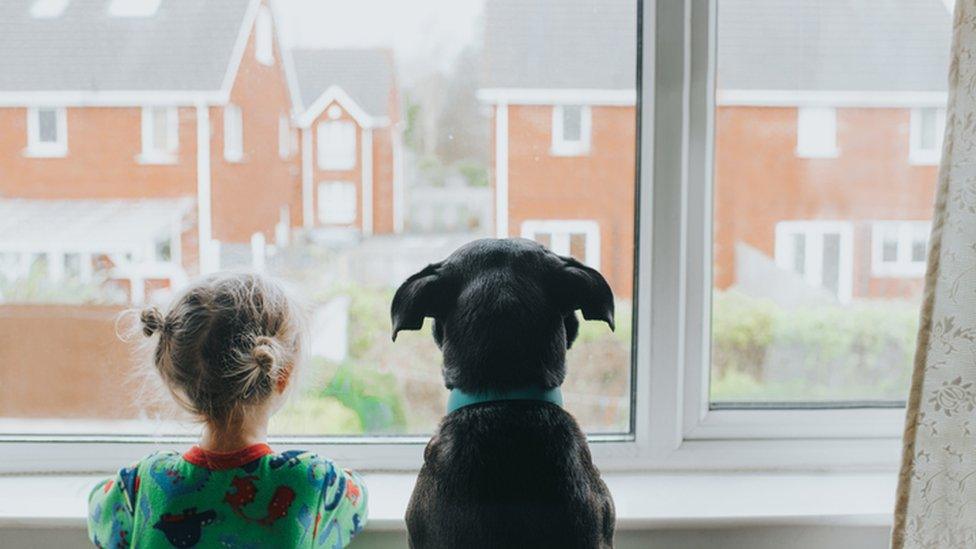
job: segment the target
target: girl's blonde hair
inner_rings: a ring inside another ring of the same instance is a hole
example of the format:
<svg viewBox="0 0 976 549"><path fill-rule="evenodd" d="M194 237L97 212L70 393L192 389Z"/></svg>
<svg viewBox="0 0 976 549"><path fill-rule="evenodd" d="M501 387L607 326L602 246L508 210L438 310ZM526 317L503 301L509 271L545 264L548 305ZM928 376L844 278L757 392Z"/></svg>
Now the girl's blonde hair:
<svg viewBox="0 0 976 549"><path fill-rule="evenodd" d="M304 344L304 324L302 309L280 284L262 275L250 273L223 273L203 278L192 284L176 297L165 313L153 305L144 309L139 314L142 334L155 339L151 363L179 404L193 415L212 424L225 425L237 418L248 406L264 402L273 392L277 382L299 364Z"/></svg>

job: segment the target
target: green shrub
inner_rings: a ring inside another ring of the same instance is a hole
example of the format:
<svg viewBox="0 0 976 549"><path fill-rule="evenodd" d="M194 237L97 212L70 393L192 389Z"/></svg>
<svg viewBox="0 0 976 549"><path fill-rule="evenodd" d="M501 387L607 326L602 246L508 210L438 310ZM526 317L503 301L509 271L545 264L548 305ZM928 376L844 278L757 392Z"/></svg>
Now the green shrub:
<svg viewBox="0 0 976 549"><path fill-rule="evenodd" d="M917 305L906 302L863 302L848 306L824 305L785 309L768 300L752 298L733 291L715 293L713 305L712 400L902 400L908 385L917 328Z"/></svg>

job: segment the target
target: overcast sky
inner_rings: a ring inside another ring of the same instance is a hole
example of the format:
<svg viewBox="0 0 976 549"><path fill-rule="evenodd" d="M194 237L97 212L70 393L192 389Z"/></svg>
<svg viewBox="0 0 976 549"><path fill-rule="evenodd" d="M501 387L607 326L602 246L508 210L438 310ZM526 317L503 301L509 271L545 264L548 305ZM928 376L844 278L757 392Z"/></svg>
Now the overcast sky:
<svg viewBox="0 0 976 549"><path fill-rule="evenodd" d="M293 47L311 48L320 47L389 47L394 49L399 62L415 70L422 70L424 64L432 68L445 68L461 48L479 36L478 20L483 8L483 0L277 0L276 4L286 44Z"/></svg>

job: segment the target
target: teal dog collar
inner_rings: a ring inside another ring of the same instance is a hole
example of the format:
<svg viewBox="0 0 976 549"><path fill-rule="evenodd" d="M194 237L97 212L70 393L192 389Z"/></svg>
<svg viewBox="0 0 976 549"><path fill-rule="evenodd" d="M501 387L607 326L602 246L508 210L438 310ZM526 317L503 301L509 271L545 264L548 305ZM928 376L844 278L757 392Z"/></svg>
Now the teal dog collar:
<svg viewBox="0 0 976 549"><path fill-rule="evenodd" d="M526 388L507 391L491 391L483 393L468 393L456 388L451 390L447 406L447 413L449 414L461 408L475 404L486 402L520 400L533 400L549 402L560 406L564 405L560 387L550 389L536 388Z"/></svg>

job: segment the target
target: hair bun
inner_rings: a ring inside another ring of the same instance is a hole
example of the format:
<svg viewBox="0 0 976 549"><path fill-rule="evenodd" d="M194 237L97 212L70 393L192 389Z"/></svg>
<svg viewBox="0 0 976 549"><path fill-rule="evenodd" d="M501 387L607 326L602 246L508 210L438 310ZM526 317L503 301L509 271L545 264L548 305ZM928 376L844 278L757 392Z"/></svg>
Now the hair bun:
<svg viewBox="0 0 976 549"><path fill-rule="evenodd" d="M140 314L140 318L143 333L146 337L150 337L161 330L164 324L164 320L163 316L157 307L151 306L143 309Z"/></svg>
<svg viewBox="0 0 976 549"><path fill-rule="evenodd" d="M252 351L252 356L258 366L264 373L269 374L274 368L276 360L276 354L275 349L278 343L273 339L265 336L261 336L255 339L255 346Z"/></svg>

